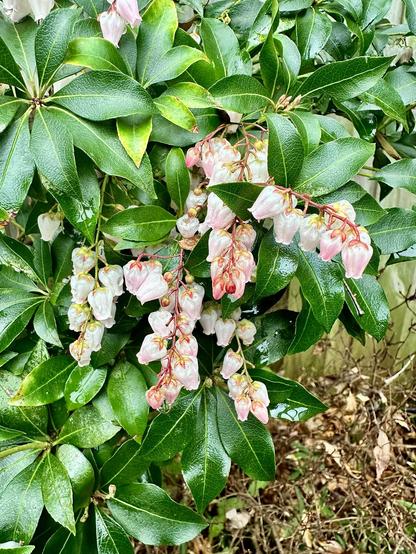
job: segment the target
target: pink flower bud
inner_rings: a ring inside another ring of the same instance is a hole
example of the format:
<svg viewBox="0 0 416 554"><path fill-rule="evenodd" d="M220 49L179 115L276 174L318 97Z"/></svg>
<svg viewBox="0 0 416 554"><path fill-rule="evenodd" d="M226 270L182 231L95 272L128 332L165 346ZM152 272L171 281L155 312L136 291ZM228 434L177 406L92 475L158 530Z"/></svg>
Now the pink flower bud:
<svg viewBox="0 0 416 554"><path fill-rule="evenodd" d="M214 229L224 229L228 228L235 219L235 215L224 203L216 194L212 193L208 194L207 208L207 212L205 222L210 227Z"/></svg>
<svg viewBox="0 0 416 554"><path fill-rule="evenodd" d="M237 323L236 334L241 340L245 346L251 345L254 341L254 337L257 331L256 326L250 320L244 319Z"/></svg>
<svg viewBox="0 0 416 554"><path fill-rule="evenodd" d="M150 269L147 277L143 283L141 284L136 293L136 296L142 304L149 301L159 299L168 293L169 287L166 281L160 273L156 270Z"/></svg>
<svg viewBox="0 0 416 554"><path fill-rule="evenodd" d="M86 273L79 273L79 274L71 276L70 283L71 292L72 298L72 302L78 304L82 304L86 301L88 296L95 286L95 280L90 274Z"/></svg>
<svg viewBox="0 0 416 554"><path fill-rule="evenodd" d="M132 294L136 295L139 288L144 282L148 275L148 267L145 263L135 260L130 260L123 268L124 277L127 290Z"/></svg>
<svg viewBox="0 0 416 554"><path fill-rule="evenodd" d="M247 250L251 251L254 245L256 238L256 233L252 225L243 223L236 228L235 237L240 243L242 243Z"/></svg>
<svg viewBox="0 0 416 554"><path fill-rule="evenodd" d="M300 227L303 219L303 214L301 210L289 208L274 218L274 237L277 243L288 245L290 245L296 233Z"/></svg>
<svg viewBox="0 0 416 554"><path fill-rule="evenodd" d="M221 374L224 379L228 379L234 374L242 367L243 363L243 358L239 353L235 352L231 349L229 349L226 354L223 361L221 372Z"/></svg>
<svg viewBox="0 0 416 554"><path fill-rule="evenodd" d="M194 217L190 217L189 215L185 214L177 220L176 225L179 233L185 238L190 238L194 236L198 231L200 224L198 218Z"/></svg>
<svg viewBox="0 0 416 554"><path fill-rule="evenodd" d="M232 239L231 234L223 229L214 229L210 234L208 244L208 252L207 261L212 262L216 258L223 255L228 249L232 243Z"/></svg>
<svg viewBox="0 0 416 554"><path fill-rule="evenodd" d="M373 249L371 245L366 243L367 237L369 238L368 234L360 233L361 240L354 238L346 243L342 251L342 260L346 271L345 275L347 278L360 279L371 258L373 253Z"/></svg>
<svg viewBox="0 0 416 554"><path fill-rule="evenodd" d="M75 303L71 304L68 310L69 328L71 330L78 332L80 331L83 325L88 319L90 314L90 310L87 304L83 304Z"/></svg>
<svg viewBox="0 0 416 554"><path fill-rule="evenodd" d="M77 340L70 344L69 349L71 355L78 363L80 367L86 366L90 364L91 355L92 351L87 341L81 336Z"/></svg>
<svg viewBox="0 0 416 554"><path fill-rule="evenodd" d="M196 357L198 352L198 345L197 341L193 335L180 335L178 339L175 344L176 351L183 356L191 356Z"/></svg>
<svg viewBox="0 0 416 554"><path fill-rule="evenodd" d="M270 185L265 187L261 192L252 206L249 210L255 219L260 220L267 218L272 218L278 215L292 204L293 207L293 199L291 200L288 194L282 191L274 186Z"/></svg>
<svg viewBox="0 0 416 554"><path fill-rule="evenodd" d="M157 386L152 386L146 393L146 400L150 407L156 410L157 410L162 406L165 399L164 391L162 389L155 387Z"/></svg>
<svg viewBox="0 0 416 554"><path fill-rule="evenodd" d="M125 31L126 27L126 23L124 19L117 13L116 9L111 6L109 10L100 14L99 14L98 18L103 36L107 40L113 43L117 47L120 40Z"/></svg>
<svg viewBox="0 0 416 554"><path fill-rule="evenodd" d="M38 215L37 221L42 240L48 242L52 242L60 232L62 229L62 219L60 215L52 212L49 212Z"/></svg>
<svg viewBox="0 0 416 554"><path fill-rule="evenodd" d="M251 277L256 266L253 254L247 250L240 249L235 251L234 256L236 266L244 273L245 279L246 282L250 281Z"/></svg>
<svg viewBox="0 0 416 554"><path fill-rule="evenodd" d="M299 229L300 239L299 244L300 248L304 251L314 251L319 244L321 236L324 230L324 221L322 217L316 214L314 214L303 218Z"/></svg>
<svg viewBox="0 0 416 554"><path fill-rule="evenodd" d="M108 288L104 287L98 287L88 294L88 301L92 309L95 320L96 319L99 321L105 320L112 317L113 296L111 292Z"/></svg>
<svg viewBox="0 0 416 554"><path fill-rule="evenodd" d="M189 169L196 165L199 165L201 154L201 147L200 143L198 143L193 147L188 149L185 159L186 167Z"/></svg>
<svg viewBox="0 0 416 554"><path fill-rule="evenodd" d="M228 379L227 383L229 390L229 396L234 399L243 394L247 389L248 385L248 381L246 376L236 373Z"/></svg>
<svg viewBox="0 0 416 554"><path fill-rule="evenodd" d="M171 406L178 396L182 387L181 382L174 377L172 375L167 383L164 383L164 391L167 404Z"/></svg>
<svg viewBox="0 0 416 554"><path fill-rule="evenodd" d="M116 9L118 14L128 23L133 27L138 27L140 24L142 19L140 15L138 7L137 0L116 0Z"/></svg>
<svg viewBox="0 0 416 554"><path fill-rule="evenodd" d="M246 396L237 396L234 401L237 417L240 421L246 421L248 417L250 411L251 405L251 400Z"/></svg>
<svg viewBox="0 0 416 554"><path fill-rule="evenodd" d="M256 401L252 401L250 410L253 415L262 423L267 425L269 418L268 411L266 407L262 402Z"/></svg>
<svg viewBox="0 0 416 554"><path fill-rule="evenodd" d="M87 247L80 247L73 250L71 257L73 265L73 270L74 274L83 273L87 273L95 266L96 262L96 254Z"/></svg>
<svg viewBox="0 0 416 554"><path fill-rule="evenodd" d="M344 232L338 229L332 230L330 229L322 234L320 241L320 258L324 261L329 261L341 251L346 240L346 236Z"/></svg>
<svg viewBox="0 0 416 554"><path fill-rule="evenodd" d="M99 351L101 347L101 344L105 329L103 323L99 321L95 321L88 323L86 327L84 336L92 351L95 352Z"/></svg>
<svg viewBox="0 0 416 554"><path fill-rule="evenodd" d="M183 313L187 314L192 320L196 320L200 318L202 307L202 303L205 292L204 288L200 285L195 283L191 285L181 286L179 290L179 304Z"/></svg>
<svg viewBox="0 0 416 554"><path fill-rule="evenodd" d="M54 0L29 0L29 4L35 21L39 21L45 19L52 9L54 5Z"/></svg>
<svg viewBox="0 0 416 554"><path fill-rule="evenodd" d="M152 361L158 360L165 357L167 353L167 340L160 336L153 333L145 336L137 356L139 363L146 365Z"/></svg>
<svg viewBox="0 0 416 554"><path fill-rule="evenodd" d="M261 402L266 406L268 406L270 402L267 389L264 383L257 381L252 381L250 389L250 395L252 399L256 401Z"/></svg>
<svg viewBox="0 0 416 554"><path fill-rule="evenodd" d="M216 166L221 166L225 163L231 163L240 160L241 156L237 149L232 146L227 139L215 137L203 143L201 147L201 159L199 164L202 168L207 178L211 179Z"/></svg>
<svg viewBox="0 0 416 554"><path fill-rule="evenodd" d="M236 322L232 319L224 319L219 318L215 324L215 330L217 338L217 346L227 346L231 341L233 337L234 333L236 329Z"/></svg>
<svg viewBox="0 0 416 554"><path fill-rule="evenodd" d="M172 333L174 329L174 322L171 314L167 311L162 310L158 310L158 311L150 313L148 317L148 321L154 333L161 336L165 338L169 337Z"/></svg>
<svg viewBox="0 0 416 554"><path fill-rule="evenodd" d="M123 295L123 268L118 265L109 265L104 267L99 270L99 278L100 282L112 292L113 296L117 297Z"/></svg>
<svg viewBox="0 0 416 554"><path fill-rule="evenodd" d="M198 361L196 357L192 356L182 356L178 357L175 357L172 362L172 370L174 375L182 384L186 390L195 390L198 388L200 380L198 370Z"/></svg>
<svg viewBox="0 0 416 554"><path fill-rule="evenodd" d="M206 304L203 309L199 321L203 329L203 333L207 335L211 335L215 333L215 324L221 314L221 310L219 306L215 304Z"/></svg>
<svg viewBox="0 0 416 554"><path fill-rule="evenodd" d="M229 281L226 283L225 290L228 293L228 297L233 301L240 299L243 295L245 291L245 287L247 280L244 272L237 267L234 267L229 274Z"/></svg>

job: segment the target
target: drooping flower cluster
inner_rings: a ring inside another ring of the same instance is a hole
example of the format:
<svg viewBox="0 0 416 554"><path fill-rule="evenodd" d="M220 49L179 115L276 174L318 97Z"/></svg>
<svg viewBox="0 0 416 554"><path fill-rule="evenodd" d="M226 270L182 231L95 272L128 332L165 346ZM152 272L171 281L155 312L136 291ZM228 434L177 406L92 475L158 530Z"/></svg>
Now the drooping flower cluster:
<svg viewBox="0 0 416 554"><path fill-rule="evenodd" d="M89 365L92 353L100 350L105 328L110 328L115 324L116 303L118 298L123 292L123 269L117 265L106 265L98 270L97 265L98 261L96 253L87 247L79 247L72 252L73 274L70 279L72 303L68 310L69 328L81 334L70 346L70 353L80 366ZM90 272L94 267L96 276L92 276Z"/></svg>
<svg viewBox="0 0 416 554"><path fill-rule="evenodd" d="M228 380L229 396L233 399L237 415L240 421L246 421L250 412L263 423L267 424L269 417L267 407L270 403L266 386L261 382L251 380L248 375L238 373L234 373Z"/></svg>
<svg viewBox="0 0 416 554"><path fill-rule="evenodd" d="M54 0L3 0L3 12L12 22L16 23L30 14L36 22L43 20L49 13L52 9L54 5Z"/></svg>
<svg viewBox="0 0 416 554"><path fill-rule="evenodd" d="M118 44L123 34L125 33L127 25L129 24L134 28L139 26L142 19L139 12L137 0L106 0L109 2L110 6L108 10L99 14L98 19L101 29L104 38L108 40L118 47Z"/></svg>

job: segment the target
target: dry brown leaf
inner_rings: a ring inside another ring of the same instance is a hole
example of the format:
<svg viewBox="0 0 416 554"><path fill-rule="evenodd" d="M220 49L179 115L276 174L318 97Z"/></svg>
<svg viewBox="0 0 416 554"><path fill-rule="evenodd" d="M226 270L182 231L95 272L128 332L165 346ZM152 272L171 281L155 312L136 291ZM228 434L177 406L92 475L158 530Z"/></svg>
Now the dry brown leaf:
<svg viewBox="0 0 416 554"><path fill-rule="evenodd" d="M379 480L384 472L388 466L390 461L391 453L390 442L386 434L383 430L380 430L377 439L377 445L374 447L373 452L376 464L376 479Z"/></svg>
<svg viewBox="0 0 416 554"><path fill-rule="evenodd" d="M331 540L323 543L320 543L322 548L322 551L329 554L343 554L345 551L343 547L337 542L335 540Z"/></svg>
<svg viewBox="0 0 416 554"><path fill-rule="evenodd" d="M250 519L250 514L246 511L238 511L234 508L226 512L226 517L230 522L232 528L239 529L243 529L248 523Z"/></svg>
<svg viewBox="0 0 416 554"><path fill-rule="evenodd" d="M306 529L303 534L303 540L308 548L312 548L313 544L312 534L310 530L311 529Z"/></svg>
<svg viewBox="0 0 416 554"><path fill-rule="evenodd" d="M356 398L350 391L346 401L345 412L349 414L353 414L356 412L357 408L357 403Z"/></svg>

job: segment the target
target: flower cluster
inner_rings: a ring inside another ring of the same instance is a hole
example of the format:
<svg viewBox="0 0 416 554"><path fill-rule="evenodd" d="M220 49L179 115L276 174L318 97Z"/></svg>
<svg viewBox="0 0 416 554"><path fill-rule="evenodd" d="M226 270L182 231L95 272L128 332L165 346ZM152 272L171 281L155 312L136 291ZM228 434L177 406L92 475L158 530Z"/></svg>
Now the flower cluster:
<svg viewBox="0 0 416 554"><path fill-rule="evenodd" d="M110 6L108 10L99 14L98 17L103 37L117 46L126 29L128 23L133 27L138 27L140 24L142 19L139 12L137 0L108 0Z"/></svg>
<svg viewBox="0 0 416 554"><path fill-rule="evenodd" d="M3 0L3 12L12 22L16 23L30 14L36 22L43 20L49 13L52 9L54 5L54 0Z"/></svg>
<svg viewBox="0 0 416 554"><path fill-rule="evenodd" d="M97 276L98 261L96 253L87 247L76 248L72 253L73 271L70 281L72 303L68 310L69 328L81 334L70 346L70 353L80 366L89 365L92 353L100 350L105 328L110 328L115 324L116 301L123 292L123 269L117 265L106 265L99 269ZM92 276L90 272L94 267L96 276Z"/></svg>
<svg viewBox="0 0 416 554"><path fill-rule="evenodd" d="M244 374L235 373L228 379L229 396L233 399L237 415L240 421L246 421L250 412L263 423L267 424L269 417L267 407L270 403L266 386L261 382L251 380L249 376ZM224 359L224 363L231 364ZM238 355L233 353L235 358Z"/></svg>

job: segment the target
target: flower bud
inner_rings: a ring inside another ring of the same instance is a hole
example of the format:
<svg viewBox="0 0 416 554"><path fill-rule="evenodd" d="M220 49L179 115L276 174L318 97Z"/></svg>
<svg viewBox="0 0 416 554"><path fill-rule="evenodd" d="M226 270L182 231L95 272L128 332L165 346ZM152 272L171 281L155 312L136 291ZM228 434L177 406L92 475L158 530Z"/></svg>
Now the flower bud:
<svg viewBox="0 0 416 554"><path fill-rule="evenodd" d="M52 242L60 232L62 228L62 219L60 215L51 212L47 212L39 215L37 221L42 240L48 242Z"/></svg>
<svg viewBox="0 0 416 554"><path fill-rule="evenodd" d="M107 40L111 42L117 47L120 40L125 31L126 27L126 23L124 19L118 14L116 10L111 7L108 11L99 14L98 19L101 29L103 37Z"/></svg>
<svg viewBox="0 0 416 554"><path fill-rule="evenodd" d="M231 341L233 337L234 333L236 329L236 322L232 319L224 319L219 318L215 324L215 330L217 338L217 346L227 346Z"/></svg>
<svg viewBox="0 0 416 554"><path fill-rule="evenodd" d="M267 389L264 383L257 381L252 381L250 388L250 395L252 399L256 401L261 402L266 406L268 406L270 402Z"/></svg>
<svg viewBox="0 0 416 554"><path fill-rule="evenodd" d="M259 148L254 152L250 152L247 159L247 180L253 183L266 183L269 178L267 155L267 144L263 144L263 148ZM256 145L260 146L261 141L257 141Z"/></svg>
<svg viewBox="0 0 416 554"><path fill-rule="evenodd" d="M294 199L291 199L288 193L285 192L272 185L265 187L258 196L252 207L248 209L252 214L255 219L260 220L267 218L274 218L287 208L294 205Z"/></svg>
<svg viewBox="0 0 416 554"><path fill-rule="evenodd" d="M54 5L54 0L29 0L29 4L35 21L37 22L41 20L45 19L52 9Z"/></svg>
<svg viewBox="0 0 416 554"><path fill-rule="evenodd" d="M108 288L104 287L98 287L88 294L88 301L92 309L93 313L95 319L99 321L106 320L112 317L113 296L111 292Z"/></svg>
<svg viewBox="0 0 416 554"><path fill-rule="evenodd" d="M320 258L324 261L329 261L341 251L343 247L346 237L345 233L338 229L333 230L329 230L324 232L320 239Z"/></svg>
<svg viewBox="0 0 416 554"><path fill-rule="evenodd" d="M234 401L237 417L240 421L246 421L248 417L250 411L251 405L251 400L246 396L237 396Z"/></svg>
<svg viewBox="0 0 416 554"><path fill-rule="evenodd" d="M80 367L86 366L90 364L91 355L92 351L87 341L81 336L77 340L70 344L69 349L71 355L78 363Z"/></svg>
<svg viewBox="0 0 416 554"><path fill-rule="evenodd" d="M168 293L169 288L168 284L158 270L150 269L147 277L138 289L136 293L136 296L141 303L143 304L152 300L159 299Z"/></svg>
<svg viewBox="0 0 416 554"><path fill-rule="evenodd" d="M303 218L301 222L299 230L300 238L299 244L300 248L304 251L314 251L319 244L321 236L324 230L324 220L320 215L314 214Z"/></svg>
<svg viewBox="0 0 416 554"><path fill-rule="evenodd" d="M207 335L211 335L215 333L215 324L221 314L221 310L219 306L215 304L205 304L200 316L199 323L202 325L203 333Z"/></svg>
<svg viewBox="0 0 416 554"><path fill-rule="evenodd" d="M172 315L167 311L162 310L158 310L149 314L148 319L149 324L152 328L153 332L165 338L169 337L172 333L174 329L174 323Z"/></svg>
<svg viewBox="0 0 416 554"><path fill-rule="evenodd" d="M171 376L168 382L164 383L163 389L164 387L165 399L169 406L172 405L178 396L182 387L181 382L177 379L175 377Z"/></svg>
<svg viewBox="0 0 416 554"><path fill-rule="evenodd" d="M117 297L123 295L123 268L118 265L109 265L104 267L99 270L99 278L100 282L112 292L113 296Z"/></svg>
<svg viewBox="0 0 416 554"><path fill-rule="evenodd" d="M74 331L79 332L84 324L88 320L90 313L90 309L87 304L72 303L68 309L69 329Z"/></svg>
<svg viewBox="0 0 416 554"><path fill-rule="evenodd" d="M190 238L194 236L198 231L199 225L199 221L196 217L192 217L187 214L185 214L177 220L176 225L179 233L185 238Z"/></svg>
<svg viewBox="0 0 416 554"><path fill-rule="evenodd" d="M146 400L150 407L156 410L158 410L162 405L165 399L164 391L162 389L155 387L157 386L152 386L146 393Z"/></svg>
<svg viewBox="0 0 416 554"><path fill-rule="evenodd" d="M128 23L133 27L137 27L141 24L142 19L140 15L138 7L137 0L116 0L116 10L119 15Z"/></svg>
<svg viewBox="0 0 416 554"><path fill-rule="evenodd" d="M228 228L235 219L235 215L224 203L217 195L211 192L208 197L207 206L207 212L205 222L208 226L214 229L224 229Z"/></svg>
<svg viewBox="0 0 416 554"><path fill-rule="evenodd" d="M229 396L234 399L243 394L247 390L248 386L248 381L246 376L241 374L235 373L228 379L227 383L229 391Z"/></svg>
<svg viewBox="0 0 416 554"><path fill-rule="evenodd" d="M212 262L216 258L225 254L233 242L231 234L223 229L215 229L209 234L208 247L208 252L207 261Z"/></svg>
<svg viewBox="0 0 416 554"><path fill-rule="evenodd" d="M294 208L289 208L274 218L274 237L277 243L288 245L290 245L295 235L300 227L303 220L303 214L301 210Z"/></svg>
<svg viewBox="0 0 416 554"><path fill-rule="evenodd" d="M177 318L177 329L178 329L177 333L178 337L181 334L188 335L192 334L193 331L195 326L196 320L192 319L189 315L184 312L181 312Z"/></svg>
<svg viewBox="0 0 416 554"><path fill-rule="evenodd" d="M113 298L113 300L111 308L111 313L110 317L103 320L101 320L105 328L111 328L115 323L116 305Z"/></svg>
<svg viewBox="0 0 416 554"><path fill-rule="evenodd" d="M261 402L253 400L251 403L250 411L261 423L266 424L268 423L269 417L267 407Z"/></svg>
<svg viewBox="0 0 416 554"><path fill-rule="evenodd" d="M174 376L179 380L186 390L195 390L198 388L200 380L198 370L198 361L196 357L192 356L182 356L178 357L175 357L172 362L172 371Z"/></svg>
<svg viewBox="0 0 416 554"><path fill-rule="evenodd" d="M198 345L197 341L193 335L180 335L178 339L175 344L175 348L177 352L183 356L191 356L196 357L198 352Z"/></svg>
<svg viewBox="0 0 416 554"><path fill-rule="evenodd" d="M235 238L241 243L242 243L247 250L251 251L254 245L256 238L256 233L252 225L248 224L242 224L236 227Z"/></svg>
<svg viewBox="0 0 416 554"><path fill-rule="evenodd" d="M101 344L105 329L103 323L99 321L94 321L87 324L84 335L85 339L90 346L91 350L95 352L99 351L101 347Z"/></svg>
<svg viewBox="0 0 416 554"><path fill-rule="evenodd" d="M70 285L72 298L72 302L78 304L82 304L86 301L88 296L95 286L95 280L90 274L86 273L79 273L79 274L71 276L70 281Z"/></svg>
<svg viewBox="0 0 416 554"><path fill-rule="evenodd" d="M220 373L224 379L228 379L234 374L242 367L243 363L243 358L239 353L235 352L231 349L229 349L226 354L223 361L222 368Z"/></svg>
<svg viewBox="0 0 416 554"><path fill-rule="evenodd" d="M95 266L96 262L96 254L87 247L74 248L71 256L73 267L73 271L75 275L81 273L87 273Z"/></svg>
<svg viewBox="0 0 416 554"><path fill-rule="evenodd" d="M195 189L194 191L190 191L186 200L185 208L188 210L192 208L195 208L203 206L206 203L207 199L207 193L201 189Z"/></svg>
<svg viewBox="0 0 416 554"><path fill-rule="evenodd" d="M346 271L345 275L347 278L360 279L362 276L364 271L371 259L373 252L371 244L364 242L369 239L368 234L360 232L360 239L354 238L346 243L346 244L342 250L342 261Z"/></svg>
<svg viewBox="0 0 416 554"><path fill-rule="evenodd" d="M196 165L198 165L200 161L201 151L201 147L200 143L198 143L193 147L188 149L185 158L186 167L189 169Z"/></svg>
<svg viewBox="0 0 416 554"><path fill-rule="evenodd" d="M161 336L156 334L157 333L153 333L145 336L137 356L139 363L147 365L149 362L153 361L158 360L165 357L167 353L167 340Z"/></svg>
<svg viewBox="0 0 416 554"><path fill-rule="evenodd" d="M256 327L253 322L246 319L244 319L237 323L236 333L237 335L245 346L251 345L254 341L254 337L257 331Z"/></svg>
<svg viewBox="0 0 416 554"><path fill-rule="evenodd" d="M123 268L123 270L126 287L131 294L136 295L139 288L143 283L147 277L149 272L148 267L145 263L135 260L130 260Z"/></svg>
<svg viewBox="0 0 416 554"><path fill-rule="evenodd" d="M178 296L179 302L180 307L183 313L187 314L192 320L196 320L200 318L202 307L202 303L205 292L204 288L201 285L193 283L195 284L180 287Z"/></svg>
<svg viewBox="0 0 416 554"><path fill-rule="evenodd" d="M355 221L356 214L354 209L351 203L346 200L342 200L328 205L336 214L353 222ZM341 228L344 224L342 220L332 217L330 212L326 212L324 217L325 223L333 229Z"/></svg>

